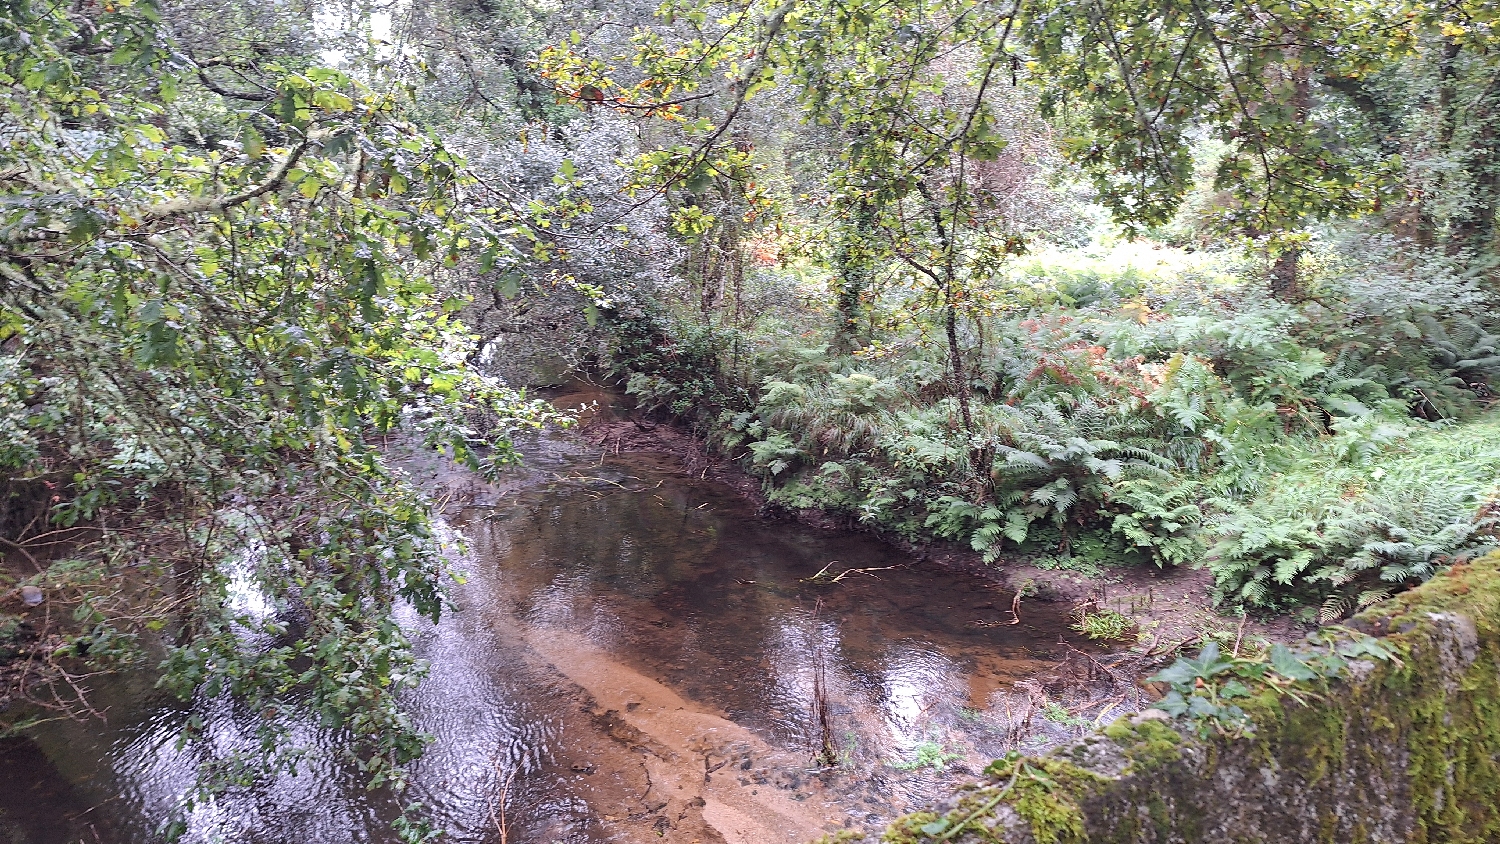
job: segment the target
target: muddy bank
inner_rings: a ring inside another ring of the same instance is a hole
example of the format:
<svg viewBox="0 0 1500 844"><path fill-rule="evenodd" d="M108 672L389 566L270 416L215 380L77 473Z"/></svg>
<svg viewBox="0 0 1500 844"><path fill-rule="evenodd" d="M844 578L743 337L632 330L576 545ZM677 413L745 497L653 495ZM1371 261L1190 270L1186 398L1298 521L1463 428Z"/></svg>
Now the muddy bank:
<svg viewBox="0 0 1500 844"><path fill-rule="evenodd" d="M1131 619L1135 626L1125 644L1150 665L1166 662L1175 651L1213 637L1230 643L1247 637L1284 642L1295 642L1315 627L1289 618L1249 618L1221 613L1213 605L1213 576L1206 568L1127 566L1091 573L1043 568L1022 557L1005 557L993 564L983 562L982 555L962 545L940 540L918 543L884 533L845 515L816 509L792 510L768 502L761 480L710 447L682 422L657 414L643 414L631 408L628 399L611 388L579 383L559 391L565 404L577 398L593 408L580 419L580 434L603 455L639 452L659 452L674 455L684 472L718 482L738 492L763 518L788 520L820 530L869 533L917 560L993 582L1021 598L1021 607L1032 601L1065 605L1070 612L1110 610Z"/></svg>

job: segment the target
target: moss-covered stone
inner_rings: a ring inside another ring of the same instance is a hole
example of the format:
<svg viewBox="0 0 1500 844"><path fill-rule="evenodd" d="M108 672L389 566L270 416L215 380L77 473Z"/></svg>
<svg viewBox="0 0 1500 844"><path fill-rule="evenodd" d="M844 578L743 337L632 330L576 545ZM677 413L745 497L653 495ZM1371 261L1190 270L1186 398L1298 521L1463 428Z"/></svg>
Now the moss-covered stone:
<svg viewBox="0 0 1500 844"><path fill-rule="evenodd" d="M884 840L896 844L936 840L1020 844L1195 844L1201 842L1329 844L1468 843L1500 842L1500 552L1445 574L1354 619L1349 627L1378 637L1400 660L1353 662L1346 679L1293 686L1294 696L1268 686L1242 704L1256 727L1251 736L1197 735L1151 711L1115 722L1101 732L1040 759L1012 759L989 768L990 781L928 811L897 820Z"/></svg>
<svg viewBox="0 0 1500 844"><path fill-rule="evenodd" d="M1104 729L1102 733L1120 747L1133 764L1132 773L1153 768L1179 760L1181 756L1182 735L1160 720L1134 720L1127 718L1121 718Z"/></svg>

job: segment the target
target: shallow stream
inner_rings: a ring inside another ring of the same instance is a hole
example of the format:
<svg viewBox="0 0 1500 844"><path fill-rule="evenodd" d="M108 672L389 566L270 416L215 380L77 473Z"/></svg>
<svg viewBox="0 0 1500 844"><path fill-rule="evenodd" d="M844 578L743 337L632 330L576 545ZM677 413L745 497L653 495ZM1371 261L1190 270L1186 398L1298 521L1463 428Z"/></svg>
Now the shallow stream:
<svg viewBox="0 0 1500 844"><path fill-rule="evenodd" d="M450 842L800 842L843 827L869 828L944 791L1017 743L1076 727L1049 702L1041 678L1087 647L1068 627L1067 607L1028 602L1014 618L1011 594L984 580L930 568L872 538L761 518L753 504L725 485L693 475L671 454L601 452L576 434L547 434L526 445L527 467L500 488L482 484L434 461L408 461L416 481L450 498L451 525L469 540L454 612L435 626L408 619L414 640L433 671L409 702L417 722L436 739L413 773L413 791ZM250 746L250 716L223 699L172 704L138 683L108 689L109 724L45 724L28 739L0 743L0 842L150 842L201 764ZM363 790L357 773L333 761L338 735L309 722L297 738L312 749L303 772L237 791L192 813L188 842L392 842L393 798ZM189 717L206 723L204 739L177 746ZM565 402L609 397L573 394Z"/></svg>

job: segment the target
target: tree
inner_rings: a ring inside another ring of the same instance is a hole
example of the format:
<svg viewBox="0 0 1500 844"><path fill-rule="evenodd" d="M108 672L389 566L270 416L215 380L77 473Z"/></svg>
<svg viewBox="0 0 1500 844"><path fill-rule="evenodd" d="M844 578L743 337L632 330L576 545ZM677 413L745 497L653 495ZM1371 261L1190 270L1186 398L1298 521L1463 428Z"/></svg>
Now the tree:
<svg viewBox="0 0 1500 844"><path fill-rule="evenodd" d="M1422 169L1408 166L1431 143L1422 132L1402 132L1403 112L1414 112L1391 89L1390 78L1415 56L1440 51L1437 147L1462 159L1457 180L1475 186L1468 205L1451 214L1454 242L1478 244L1468 225L1492 226L1495 176L1491 143L1494 63L1483 56L1496 22L1492 4L1411 2L1402 5L1254 0L1155 2L1046 2L1027 5L1025 30L1032 37L1036 72L1049 83L1043 102L1047 114L1071 130L1065 151L1092 176L1101 199L1127 227L1151 226L1168 221L1193 181L1193 149L1203 137L1217 139L1228 149L1214 171L1215 188L1227 193L1214 221L1219 232L1259 239L1273 253L1272 293L1290 300L1302 296L1297 270L1301 227L1312 221L1366 215L1421 194ZM1457 120L1453 86L1460 65L1480 93Z"/></svg>
<svg viewBox="0 0 1500 844"><path fill-rule="evenodd" d="M607 60L590 55L579 42L545 51L541 60L560 91L583 102L655 115L684 123L682 141L645 154L638 163L643 188L660 192L721 177L742 183L746 163L729 130L754 94L782 85L793 92L805 123L831 129L845 143L819 187L826 197L822 216L835 231L834 262L839 275L835 346L850 348L860 298L881 260L894 258L929 287L947 348L950 385L964 429L972 430L968 385L957 328L969 300L968 286L995 257L1020 246L1018 239L986 237L995 215L982 213L986 198L973 188L972 165L996 158L1006 146L989 93L1003 76L1012 76L1019 62L1010 40L1017 10L997 14L985 3L882 3L748 2L711 21L707 4L685 3L665 7L666 24L687 27L675 43L655 28L637 34L636 80L623 79ZM713 115L684 120L684 106L699 107L700 100L719 107ZM719 75L729 78L719 91L711 88Z"/></svg>
<svg viewBox="0 0 1500 844"><path fill-rule="evenodd" d="M0 366L8 375L0 400L6 550L37 564L32 581L75 611L76 625L54 631L50 680L147 660L163 647L162 684L181 693L232 694L262 714L264 759L228 761L208 787L220 786L265 764L296 765L282 720L295 690L330 721L345 726L373 785L403 782L402 768L425 744L399 707L399 693L422 675L391 610L400 602L435 620L443 610L446 557L425 499L383 464L378 438L411 429L475 468L491 470L515 459L508 433L556 417L548 409L466 367L471 339L453 317L465 294L445 270L472 248L493 257L517 251L500 233L508 213L469 208L464 163L436 137L403 120L400 98L298 57L259 56L227 66L192 60L163 36L155 7L137 2L72 7L12 0L0 15L0 83L7 90L6 143L0 160ZM30 537L61 530L76 543L65 559L43 560Z"/></svg>

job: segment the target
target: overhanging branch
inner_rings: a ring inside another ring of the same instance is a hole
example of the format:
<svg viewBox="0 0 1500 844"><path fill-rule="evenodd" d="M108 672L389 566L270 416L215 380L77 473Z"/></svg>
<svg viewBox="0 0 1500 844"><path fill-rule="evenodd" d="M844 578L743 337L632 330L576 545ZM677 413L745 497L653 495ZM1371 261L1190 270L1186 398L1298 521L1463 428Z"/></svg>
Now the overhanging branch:
<svg viewBox="0 0 1500 844"><path fill-rule="evenodd" d="M147 209L143 217L144 221L151 222L178 216L205 213L219 213L249 201L277 189L285 180L288 173L315 142L311 136L292 149L284 159L274 167L266 179L258 184L238 193L212 197L185 197L154 205Z"/></svg>

